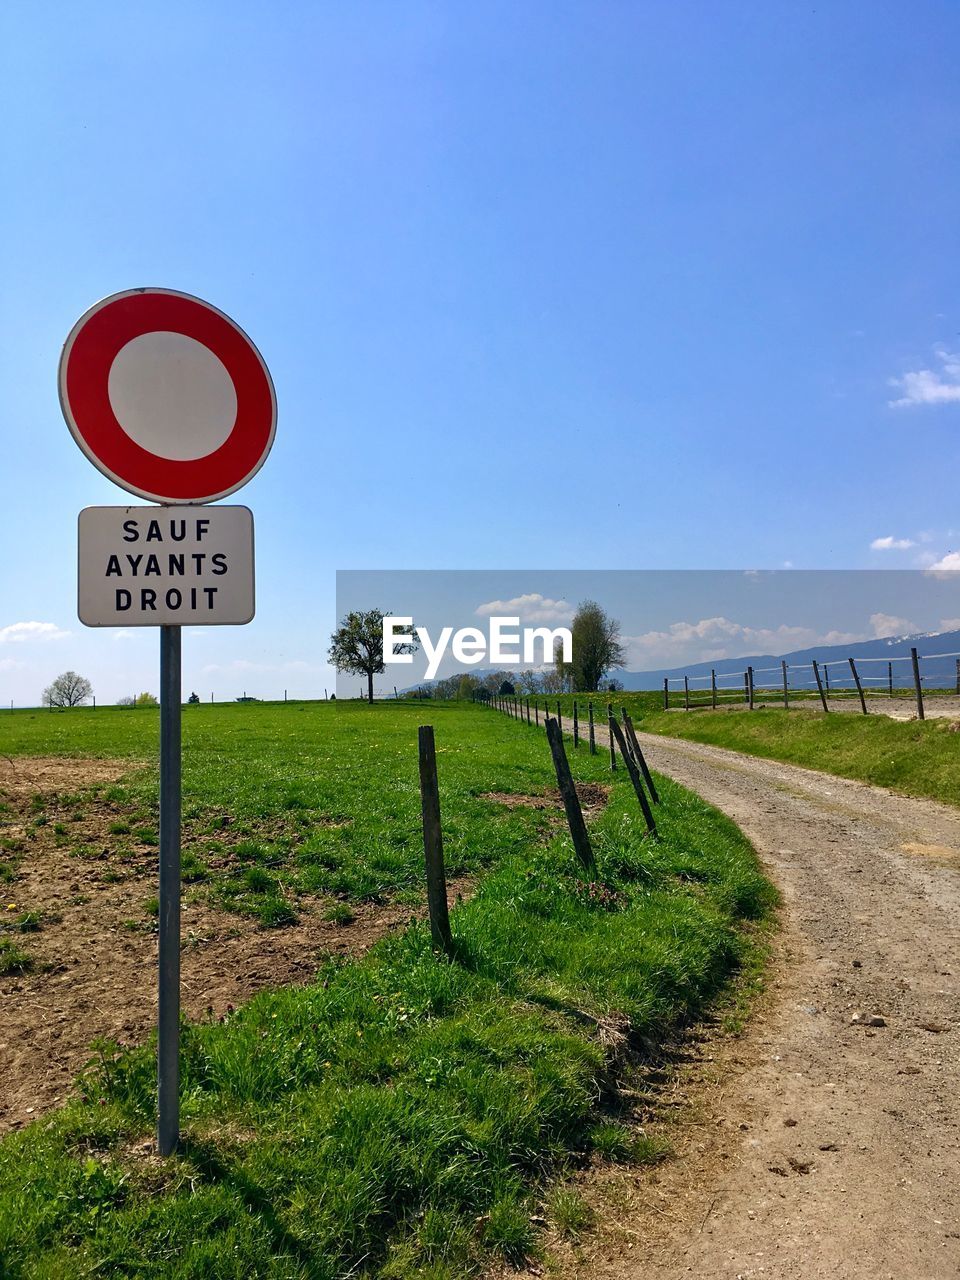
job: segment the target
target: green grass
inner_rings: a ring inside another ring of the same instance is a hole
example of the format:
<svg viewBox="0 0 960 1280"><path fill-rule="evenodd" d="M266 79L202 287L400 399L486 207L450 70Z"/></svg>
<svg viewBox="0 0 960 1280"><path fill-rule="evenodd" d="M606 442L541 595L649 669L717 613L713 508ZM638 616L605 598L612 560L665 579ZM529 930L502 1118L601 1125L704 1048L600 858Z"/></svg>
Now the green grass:
<svg viewBox="0 0 960 1280"><path fill-rule="evenodd" d="M19 976L32 971L34 967L34 960L13 939L6 937L0 937L0 977Z"/></svg>
<svg viewBox="0 0 960 1280"><path fill-rule="evenodd" d="M752 712L708 709L663 712L660 693L622 693L597 695L594 712L606 722L606 702L612 700L617 713L625 705L638 730L710 744L890 788L904 795L929 798L960 806L960 733L945 718L903 722L873 713L865 717L848 711L825 715L809 705L787 710L770 705ZM566 728L570 729L573 696L561 696ZM584 716L588 698L578 694L577 701ZM555 713L557 698L550 698L551 713ZM956 719L960 723L960 699Z"/></svg>
<svg viewBox="0 0 960 1280"><path fill-rule="evenodd" d="M284 898L295 912L299 895L327 895L349 902L422 901L422 852L416 760L416 726L427 718L438 732L447 870L451 878L477 872L543 837L550 824L544 814L532 811L495 812L481 796L484 791L541 789L548 784L543 743L517 741L512 730L471 706L419 707L409 702L371 708L356 702L186 706L183 711L184 867L192 892L208 896L217 906L263 918L264 879L249 879L252 866L272 877L272 899ZM112 857L132 843L152 862L158 827L156 806L158 713L146 708L134 716L113 708L83 708L71 713L17 712L0 718L0 752L9 755L65 755L130 759L132 772L118 784L93 789L108 812L105 839L95 847L98 858L112 842ZM89 814L89 796L59 795L54 804ZM280 920L284 914L272 908L265 916ZM470 725L470 742L462 740L464 725ZM604 777L600 764L587 776Z"/></svg>
<svg viewBox="0 0 960 1280"><path fill-rule="evenodd" d="M261 834L235 846L241 894L281 909L302 849L334 849L353 877L369 876L372 889L415 884L420 872L416 723L435 724L447 853L456 868L488 868L473 898L451 911L457 953L453 961L435 955L423 925L390 936L359 961L328 961L310 986L264 994L222 1019L184 1028L182 1064L183 1153L164 1166L142 1155L153 1126L154 1064L150 1050L100 1045L78 1101L0 1144L0 1275L20 1280L103 1275L205 1277L448 1279L476 1274L494 1255L514 1263L537 1250L535 1223L555 1177L582 1158L651 1159L618 1123L596 1019L626 1014L638 1044L657 1043L718 996L734 971L757 965L751 922L763 922L774 897L747 842L732 824L693 796L663 779L659 842L650 842L626 779L615 779L608 807L591 825L603 894L589 893L563 830L546 812L506 808L479 798L483 791L541 792L555 784L544 739L476 708L398 707L230 708L189 725L188 801L200 825L215 811L252 826L307 814L284 846ZM580 754L573 763L577 778L609 781L602 759ZM113 802L151 804L148 777L121 787ZM97 735L81 715L88 750L123 751L123 736ZM560 1201L558 1216L572 1234L587 1225L576 1205ZM148 713L123 719L135 736Z"/></svg>

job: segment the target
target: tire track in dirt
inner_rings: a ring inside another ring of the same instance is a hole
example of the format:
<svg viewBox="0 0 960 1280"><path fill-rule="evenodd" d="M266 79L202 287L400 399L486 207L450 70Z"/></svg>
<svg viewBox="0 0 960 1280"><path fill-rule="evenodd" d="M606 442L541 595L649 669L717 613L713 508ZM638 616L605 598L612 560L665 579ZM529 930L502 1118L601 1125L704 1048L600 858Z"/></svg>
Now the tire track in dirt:
<svg viewBox="0 0 960 1280"><path fill-rule="evenodd" d="M696 792L739 823L783 894L783 934L771 975L772 992L742 1037L706 1045L682 1156L655 1171L598 1173L591 1191L602 1207L599 1231L580 1247L563 1249L562 1275L581 1277L713 1277L815 1280L824 1277L942 1280L960 1274L960 1001L960 810L808 770L690 742L643 734L640 739L651 766Z"/></svg>

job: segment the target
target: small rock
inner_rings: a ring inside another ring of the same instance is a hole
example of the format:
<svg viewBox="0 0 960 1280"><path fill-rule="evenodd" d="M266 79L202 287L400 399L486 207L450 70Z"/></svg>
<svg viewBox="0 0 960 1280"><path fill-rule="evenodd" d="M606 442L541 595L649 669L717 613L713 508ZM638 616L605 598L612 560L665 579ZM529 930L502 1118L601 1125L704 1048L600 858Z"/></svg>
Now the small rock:
<svg viewBox="0 0 960 1280"><path fill-rule="evenodd" d="M856 959L852 961L852 967L858 969L862 968L862 961Z"/></svg>
<svg viewBox="0 0 960 1280"><path fill-rule="evenodd" d="M850 1024L860 1024L862 1020L862 1013L856 1012L850 1016Z"/></svg>
<svg viewBox="0 0 960 1280"><path fill-rule="evenodd" d="M783 1123L785 1127L795 1127L798 1123L797 1119L790 1117L784 1119Z"/></svg>
<svg viewBox="0 0 960 1280"><path fill-rule="evenodd" d="M873 1027L883 1027L887 1026L885 1018L877 1014L873 1014L866 1021L866 1025Z"/></svg>
<svg viewBox="0 0 960 1280"><path fill-rule="evenodd" d="M819 1145L819 1150L826 1152L839 1150L839 1148L835 1142L828 1142Z"/></svg>

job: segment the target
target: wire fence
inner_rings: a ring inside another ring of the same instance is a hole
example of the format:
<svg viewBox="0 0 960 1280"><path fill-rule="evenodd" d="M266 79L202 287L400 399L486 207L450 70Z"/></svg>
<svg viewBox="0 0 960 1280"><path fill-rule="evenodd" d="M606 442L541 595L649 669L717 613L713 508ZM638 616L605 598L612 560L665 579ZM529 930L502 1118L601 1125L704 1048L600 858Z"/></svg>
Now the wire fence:
<svg viewBox="0 0 960 1280"><path fill-rule="evenodd" d="M686 710L743 703L752 711L761 697L765 706L772 697L780 700L787 709L794 702L818 698L826 713L830 699L847 698L858 699L863 713L867 714L867 702L871 697L915 699L919 719L925 719L924 698L932 694L960 696L960 652L920 654L915 646L909 654L890 658L878 657L847 658L806 664L788 664L784 659L776 666L756 669L748 664L742 672L728 672L664 677L663 704L665 709L681 706Z"/></svg>

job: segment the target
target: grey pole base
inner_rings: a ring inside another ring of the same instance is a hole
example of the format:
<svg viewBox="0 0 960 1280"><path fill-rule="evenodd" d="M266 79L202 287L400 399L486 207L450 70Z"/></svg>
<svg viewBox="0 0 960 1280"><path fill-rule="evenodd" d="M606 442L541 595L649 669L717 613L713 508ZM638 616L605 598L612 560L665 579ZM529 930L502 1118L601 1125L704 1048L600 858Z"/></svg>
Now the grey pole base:
<svg viewBox="0 0 960 1280"><path fill-rule="evenodd" d="M160 690L160 789L159 870L158 1005L158 1108L157 1143L159 1154L166 1156L175 1152L179 1138L180 931L181 767L181 627L164 625L161 630Z"/></svg>

